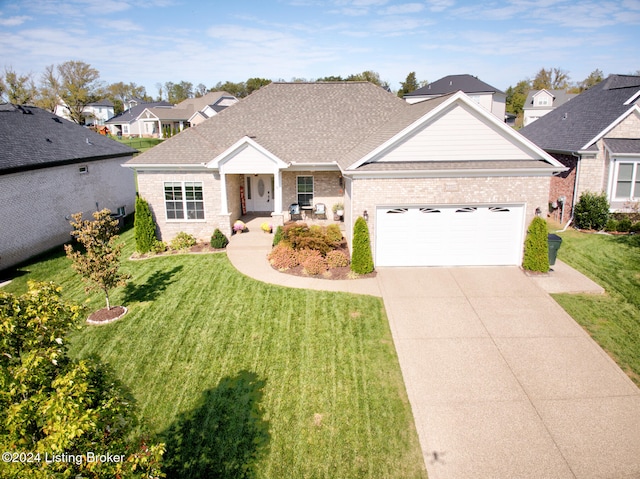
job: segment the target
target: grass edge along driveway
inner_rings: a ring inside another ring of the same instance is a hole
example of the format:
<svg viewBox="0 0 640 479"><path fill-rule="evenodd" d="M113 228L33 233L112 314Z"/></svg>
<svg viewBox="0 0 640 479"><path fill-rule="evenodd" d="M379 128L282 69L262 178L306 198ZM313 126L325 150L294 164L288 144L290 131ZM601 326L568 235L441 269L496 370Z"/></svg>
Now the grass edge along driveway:
<svg viewBox="0 0 640 479"><path fill-rule="evenodd" d="M554 298L592 337L617 363L636 384L640 387L640 235L608 235L584 233L573 230L568 230L559 235L564 239L557 255L560 259L589 277L605 288L606 295L566 294L553 294Z"/></svg>
<svg viewBox="0 0 640 479"><path fill-rule="evenodd" d="M343 478L423 478L427 475L382 300L378 298L348 294L292 289L261 283L237 273L224 254L171 256L141 261L123 261L123 269L132 274L131 284L114 292L113 305L125 304L130 312L121 320L107 326L85 327L71 338L71 354L79 358L95 354L109 364L136 400L138 410L152 432L168 443L166 458L168 477ZM21 292L27 279L56 280L71 300L82 302L85 297L82 283L62 255L57 255L23 269L31 271L7 286L8 291ZM88 303L89 311L100 308L104 299L96 294ZM132 231L122 234L128 244L124 256L131 254Z"/></svg>

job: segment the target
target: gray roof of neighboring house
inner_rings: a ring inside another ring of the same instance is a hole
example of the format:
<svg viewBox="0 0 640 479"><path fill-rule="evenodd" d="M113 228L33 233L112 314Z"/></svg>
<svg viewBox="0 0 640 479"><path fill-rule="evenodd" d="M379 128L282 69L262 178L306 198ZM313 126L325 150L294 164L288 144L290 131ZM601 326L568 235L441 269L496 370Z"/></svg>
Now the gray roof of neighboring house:
<svg viewBox="0 0 640 479"><path fill-rule="evenodd" d="M454 92L461 91L468 94L479 93L505 93L469 74L462 74L460 75L449 75L403 96L406 97L421 96L438 95L442 95Z"/></svg>
<svg viewBox="0 0 640 479"><path fill-rule="evenodd" d="M166 107L170 107L174 106L170 103L165 101L158 102L140 103L131 108L126 110L122 113L113 117L106 122L106 124L119 124L130 123L136 120L139 115L147 108L157 107L162 106Z"/></svg>
<svg viewBox="0 0 640 479"><path fill-rule="evenodd" d="M132 156L137 151L116 141L96 133L91 130L61 118L47 111L38 108L8 104L1 104L0 110L0 175L73 163L92 161L109 158Z"/></svg>
<svg viewBox="0 0 640 479"><path fill-rule="evenodd" d="M585 146L594 149L594 145L589 143L622 115L633 107L633 103L624 104L640 91L640 76L626 75L610 75L608 78L520 130L520 133L540 147L548 151L573 152L581 151ZM635 98L636 105L639 98Z"/></svg>
<svg viewBox="0 0 640 479"><path fill-rule="evenodd" d="M108 99L107 98L94 102L90 103L89 106L101 106L112 107L114 106L112 102Z"/></svg>
<svg viewBox="0 0 640 479"><path fill-rule="evenodd" d="M640 155L640 139L627 139L611 138L607 138L603 141L609 149L613 154L625 154Z"/></svg>
<svg viewBox="0 0 640 479"><path fill-rule="evenodd" d="M561 105L565 103L578 95L579 94L573 93L569 93L565 90L559 89L550 89L545 91L549 92L553 96L553 100L551 105L537 106L533 104L534 96L542 90L530 90L525 101L524 105L524 109L530 110L547 110L550 108L556 108Z"/></svg>
<svg viewBox="0 0 640 479"><path fill-rule="evenodd" d="M190 113L187 118L197 111L204 109L208 105L212 106L215 105L223 99L235 99L234 96L224 91L213 91L215 92L210 92L200 97L193 98L189 98L175 105L176 108L186 110ZM220 111L228 106L222 104L217 111Z"/></svg>

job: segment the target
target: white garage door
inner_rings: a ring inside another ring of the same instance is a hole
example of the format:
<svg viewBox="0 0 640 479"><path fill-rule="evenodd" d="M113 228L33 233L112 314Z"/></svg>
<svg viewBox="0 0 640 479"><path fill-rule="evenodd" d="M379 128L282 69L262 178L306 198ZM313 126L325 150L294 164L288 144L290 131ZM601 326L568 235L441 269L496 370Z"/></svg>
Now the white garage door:
<svg viewBox="0 0 640 479"><path fill-rule="evenodd" d="M475 265L515 265L520 263L523 245L524 206L520 205L458 206L430 206L378 207L376 213L376 266L452 266Z"/></svg>

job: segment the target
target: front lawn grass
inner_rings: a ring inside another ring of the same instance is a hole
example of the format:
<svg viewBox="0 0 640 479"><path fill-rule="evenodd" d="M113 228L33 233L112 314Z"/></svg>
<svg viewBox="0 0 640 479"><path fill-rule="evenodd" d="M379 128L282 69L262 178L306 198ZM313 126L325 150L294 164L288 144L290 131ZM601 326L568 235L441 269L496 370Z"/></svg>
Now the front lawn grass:
<svg viewBox="0 0 640 479"><path fill-rule="evenodd" d="M629 235L619 236L591 234L569 230L560 234L563 241L558 253L560 259L585 274L605 288L607 294L600 296L559 294L553 295L557 302L577 321L587 330L590 334L613 358L636 384L640 386L640 235Z"/></svg>
<svg viewBox="0 0 640 479"><path fill-rule="evenodd" d="M166 466L169 477L334 478L426 478L423 460L382 301L370 296L291 289L261 283L237 273L224 254L165 256L142 261L123 261L123 269L134 277L128 286L114 291L112 305L125 304L130 312L114 324L83 328L71 337L71 354L76 357L97 356L110 365L135 398L139 412L156 438L167 443ZM26 279L53 280L62 285L68 298L81 302L85 299L83 284L60 253L22 269L27 272L5 288L14 292L24 292ZM104 307L104 297L93 294L88 303L89 311ZM126 256L132 252L133 234L130 230L121 236L127 241Z"/></svg>
<svg viewBox="0 0 640 479"><path fill-rule="evenodd" d="M114 137L115 140L132 148L137 149L141 153L155 146L164 141L163 139L151 138L137 138L139 137L132 138Z"/></svg>

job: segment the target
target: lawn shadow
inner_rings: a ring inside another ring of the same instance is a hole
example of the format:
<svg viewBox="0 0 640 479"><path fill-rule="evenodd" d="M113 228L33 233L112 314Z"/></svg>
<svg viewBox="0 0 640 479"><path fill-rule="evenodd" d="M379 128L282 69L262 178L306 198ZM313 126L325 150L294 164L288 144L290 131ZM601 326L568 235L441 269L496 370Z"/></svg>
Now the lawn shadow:
<svg viewBox="0 0 640 479"><path fill-rule="evenodd" d="M127 283L124 289L124 297L123 301L126 303L152 301L156 299L161 293L165 291L168 286L172 281L172 277L183 269L183 265L179 265L168 271L156 271L142 284Z"/></svg>
<svg viewBox="0 0 640 479"><path fill-rule="evenodd" d="M164 470L169 478L180 478L203 479L207 478L234 479L251 479L257 477L257 463L267 454L270 440L269 422L263 418L264 413L260 406L266 381L261 379L254 373L247 371L240 371L235 375L222 378L215 388L204 391L196 407L191 411L181 414L171 426L161 434L167 445L164 462Z"/></svg>

